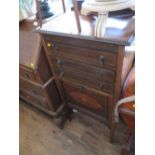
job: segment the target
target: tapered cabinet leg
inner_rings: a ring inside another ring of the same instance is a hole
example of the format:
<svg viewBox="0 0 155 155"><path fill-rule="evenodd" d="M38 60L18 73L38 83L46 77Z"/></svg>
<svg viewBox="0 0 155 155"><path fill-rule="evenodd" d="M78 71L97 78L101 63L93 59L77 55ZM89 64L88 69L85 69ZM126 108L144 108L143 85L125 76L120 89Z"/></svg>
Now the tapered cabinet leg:
<svg viewBox="0 0 155 155"><path fill-rule="evenodd" d="M65 108L59 115L58 117L54 118L54 121L57 126L61 129L63 129L67 120L71 121L72 119L73 113L72 109L68 108Z"/></svg>

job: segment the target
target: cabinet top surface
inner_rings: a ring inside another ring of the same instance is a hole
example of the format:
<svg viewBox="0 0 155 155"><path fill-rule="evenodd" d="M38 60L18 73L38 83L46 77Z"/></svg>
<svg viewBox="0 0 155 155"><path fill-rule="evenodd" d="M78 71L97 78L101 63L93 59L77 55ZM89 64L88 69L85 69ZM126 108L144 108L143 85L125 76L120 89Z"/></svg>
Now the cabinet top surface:
<svg viewBox="0 0 155 155"><path fill-rule="evenodd" d="M19 28L19 61L20 65L25 65L23 66L29 67L33 69L35 68L37 63L38 57L40 50L39 51L40 45L40 39L39 35L33 32L34 28L32 24L32 22L28 22L24 21L25 22L20 23Z"/></svg>
<svg viewBox="0 0 155 155"><path fill-rule="evenodd" d="M55 18L42 26L42 28L38 28L36 31L40 33L52 35L67 36L75 38L88 39L93 40L97 40L99 41L112 43L122 45L130 45L130 44L134 38L135 21L134 17L127 17L127 16L122 18L114 17L109 17L106 25L106 31L104 37L100 38L97 38L93 36L94 26L95 26L96 18L92 16L88 16L88 17L80 15L81 31L81 33L78 33L74 12L68 12L66 13L61 15Z"/></svg>

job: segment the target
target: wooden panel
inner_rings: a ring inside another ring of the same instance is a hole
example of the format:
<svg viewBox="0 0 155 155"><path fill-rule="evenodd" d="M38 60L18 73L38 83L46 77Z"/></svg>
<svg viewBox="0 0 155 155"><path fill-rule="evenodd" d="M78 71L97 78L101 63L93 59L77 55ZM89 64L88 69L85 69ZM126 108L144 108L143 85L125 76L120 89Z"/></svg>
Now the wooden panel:
<svg viewBox="0 0 155 155"><path fill-rule="evenodd" d="M102 95L95 92L89 90L85 87L74 83L74 84L65 80L63 82L64 89L69 102L73 103L71 104L76 104L81 106L92 111L92 112L105 117L108 118L108 96Z"/></svg>
<svg viewBox="0 0 155 155"><path fill-rule="evenodd" d="M44 83L46 82L53 76L51 71L50 68L49 64L48 63L47 58L45 54L45 52L43 46L41 46L40 53L40 55L38 63L37 72L36 76L39 76L43 84Z"/></svg>
<svg viewBox="0 0 155 155"><path fill-rule="evenodd" d="M53 59L50 61L53 61L55 70L57 75L58 76L62 78L77 82L84 85L91 87L92 87L101 91L104 91L112 94L113 92L113 84L115 80L115 73L112 71L106 69L98 68L84 64L77 63L72 61L62 59L54 60Z"/></svg>
<svg viewBox="0 0 155 155"><path fill-rule="evenodd" d="M52 108L54 111L57 110L57 109L62 103L59 93L54 80L53 80L46 86L45 90L46 88L47 95L46 95L49 100L49 104L51 104Z"/></svg>
<svg viewBox="0 0 155 155"><path fill-rule="evenodd" d="M28 91L34 95L45 97L45 92L42 86L42 85L29 81L24 79L25 78L20 77L19 82L20 89L22 89L26 91Z"/></svg>
<svg viewBox="0 0 155 155"><path fill-rule="evenodd" d="M30 102L28 103L31 103L46 109L49 110L49 109L46 99L42 97L35 95L34 95L31 93L27 91L20 89L20 93L19 91L20 95L21 98L22 96L22 99L26 99L25 100Z"/></svg>
<svg viewBox="0 0 155 155"><path fill-rule="evenodd" d="M46 43L46 46L49 47L49 42L53 47L53 44L58 43L60 43L64 45L74 46L77 47L92 48L100 50L103 50L113 52L117 52L117 45L104 42L105 43L96 40L92 40L81 38L83 39L76 38L78 37L74 38L73 36L67 37L69 36L63 36L61 37L57 35L49 35L43 34L44 39Z"/></svg>
<svg viewBox="0 0 155 155"><path fill-rule="evenodd" d="M23 77L28 80L37 81L36 77L33 70L32 69L22 65L20 65L19 68L19 74L22 78Z"/></svg>
<svg viewBox="0 0 155 155"><path fill-rule="evenodd" d="M52 41L51 45L53 45L48 47L49 54L50 54L55 58L65 58L90 64L95 65L100 67L104 67L103 66L115 68L116 62L116 53L114 52L110 52L107 50L101 50L93 48L84 47L68 45L61 43L53 43ZM47 45L49 44L48 42Z"/></svg>
<svg viewBox="0 0 155 155"><path fill-rule="evenodd" d="M80 112L74 115L74 119L70 122L68 122L63 130L61 130L52 122L50 117L41 112L36 110L31 106L29 106L24 102L20 100L19 111L20 109L20 115L19 119L20 123L19 134L20 139L19 142L19 154L22 155L120 155L120 150L122 146L122 142L125 137L124 136L126 129L120 122L118 125L117 130L115 134L115 143L111 144L109 142L109 128L102 122L92 118L85 115Z"/></svg>

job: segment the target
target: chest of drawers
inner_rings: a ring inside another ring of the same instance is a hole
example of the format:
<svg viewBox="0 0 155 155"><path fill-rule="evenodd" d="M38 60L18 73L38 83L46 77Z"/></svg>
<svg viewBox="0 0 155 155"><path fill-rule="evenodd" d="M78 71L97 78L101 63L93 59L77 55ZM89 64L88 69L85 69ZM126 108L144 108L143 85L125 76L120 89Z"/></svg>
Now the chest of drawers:
<svg viewBox="0 0 155 155"><path fill-rule="evenodd" d="M126 45L129 45L134 33L134 20L126 19L123 20L123 23L126 22L123 31L120 29L116 29L112 26L108 27L104 38L96 38L92 36L94 19L90 17L86 18L87 17L80 16L81 24L82 28L82 32L79 34L76 27L76 23L74 18L74 14L70 13L66 13L52 21L51 23L45 24L42 28L37 30L41 35L46 53L49 63L54 75L57 80L57 85L64 101L69 108L74 108L87 114L93 117L101 120L105 122L111 129L111 136L113 131L114 117L114 112L113 112L115 104L119 98L121 87L121 80L123 60L125 48ZM72 21L72 26L68 26L68 21ZM122 21L119 19L118 23Z"/></svg>
<svg viewBox="0 0 155 155"><path fill-rule="evenodd" d="M72 41L68 41L71 37L61 36L60 41L58 37L51 34L51 36L44 34L43 36L45 43L48 58L53 67L53 70L56 76L61 82L62 89L65 94L66 102L74 108L78 107L87 113L95 117L105 121L106 123L110 125L109 122L111 116L110 112L112 104L113 98L116 94L116 85L119 84L120 86L120 75L121 74L117 75L120 67L121 69L123 59L122 58L124 50L124 47L108 43L97 42L92 40L88 40L75 38L72 38Z"/></svg>

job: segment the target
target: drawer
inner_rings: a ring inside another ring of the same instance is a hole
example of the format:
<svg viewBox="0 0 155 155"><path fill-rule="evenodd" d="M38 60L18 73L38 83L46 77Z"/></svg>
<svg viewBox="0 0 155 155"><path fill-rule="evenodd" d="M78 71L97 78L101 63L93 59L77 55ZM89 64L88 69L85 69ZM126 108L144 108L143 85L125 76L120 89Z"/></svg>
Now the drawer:
<svg viewBox="0 0 155 155"><path fill-rule="evenodd" d="M20 76L25 78L26 79L31 80L35 82L37 82L36 76L35 75L32 69L25 67L20 65L19 72L19 74Z"/></svg>
<svg viewBox="0 0 155 155"><path fill-rule="evenodd" d="M19 93L21 98L34 105L39 106L42 108L44 108L48 110L49 110L49 108L45 98L39 96L35 96L29 92L25 91L20 89L20 92Z"/></svg>
<svg viewBox="0 0 155 155"><path fill-rule="evenodd" d="M53 43L57 43L66 44L66 45L79 47L88 48L103 50L111 52L117 53L118 49L118 45L116 44L109 43L105 41L101 40L97 38L94 38L92 41L89 37L87 38L77 38L73 36L74 37L68 36L60 36L52 34L53 35L43 34L44 41L46 42L47 47L51 47L49 46L49 42L52 46Z"/></svg>
<svg viewBox="0 0 155 155"><path fill-rule="evenodd" d="M84 63L86 63L101 67L109 67L115 69L116 65L116 56L117 56L115 52L108 52L108 50L101 50L93 48L84 47L68 45L66 44L58 43L54 42L56 43L52 43L47 49L48 49L48 53L52 55L53 58L66 58L72 60L78 61Z"/></svg>
<svg viewBox="0 0 155 155"><path fill-rule="evenodd" d="M20 89L27 91L33 95L43 97L45 97L45 91L42 87L42 85L40 85L40 84L29 81L21 77L20 77L19 81L19 85Z"/></svg>
<svg viewBox="0 0 155 155"><path fill-rule="evenodd" d="M63 81L63 85L68 102L71 102L73 104L77 104L75 105L81 106L81 107L91 111L92 112L105 117L108 118L109 106L109 97L104 95L102 95L91 90L83 86L81 86L77 84L64 80Z"/></svg>
<svg viewBox="0 0 155 155"><path fill-rule="evenodd" d="M97 89L101 91L104 91L108 93L113 94L113 88L115 80L115 72L107 69L99 68L93 66L75 62L67 60L61 59L56 59L58 60L52 59L57 76L62 79L67 79L84 85Z"/></svg>

